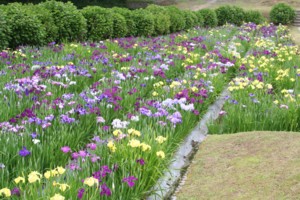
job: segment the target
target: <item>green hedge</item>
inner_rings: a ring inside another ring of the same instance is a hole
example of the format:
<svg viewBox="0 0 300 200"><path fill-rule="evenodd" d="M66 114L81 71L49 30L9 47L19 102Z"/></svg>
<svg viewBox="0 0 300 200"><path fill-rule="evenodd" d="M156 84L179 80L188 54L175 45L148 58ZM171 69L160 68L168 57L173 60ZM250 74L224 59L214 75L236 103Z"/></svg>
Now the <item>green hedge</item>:
<svg viewBox="0 0 300 200"><path fill-rule="evenodd" d="M211 9L203 9L198 11L202 16L204 20L204 24L203 22L204 27L216 27L218 24L218 19L215 11Z"/></svg>
<svg viewBox="0 0 300 200"><path fill-rule="evenodd" d="M117 13L113 13L112 15L113 23L113 38L117 38L124 37L127 35L128 30L126 22L126 19L122 15Z"/></svg>
<svg viewBox="0 0 300 200"><path fill-rule="evenodd" d="M112 8L112 12L117 13L121 15L125 18L126 22L127 30L128 31L126 36L132 36L137 34L136 27L136 22L134 19L133 11L132 13L129 9L125 8L116 7Z"/></svg>
<svg viewBox="0 0 300 200"><path fill-rule="evenodd" d="M218 20L218 25L221 26L227 23L234 24L238 26L242 25L245 20L245 11L241 8L235 6L231 6L225 5L227 6L222 6L216 9L216 13Z"/></svg>
<svg viewBox="0 0 300 200"><path fill-rule="evenodd" d="M87 39L91 41L97 41L102 40L113 37L113 31L114 23L113 21L111 12L107 9L95 6L88 6L90 7L85 7L81 12L87 21Z"/></svg>
<svg viewBox="0 0 300 200"><path fill-rule="evenodd" d="M43 25L41 21L36 14L26 7L19 3L13 3L6 6L0 6L0 11L4 12L6 16L7 21L6 22L10 31L9 38L9 46L13 48L22 45L32 45L30 46L39 45L44 45L46 41L45 42L46 36L46 29Z"/></svg>
<svg viewBox="0 0 300 200"><path fill-rule="evenodd" d="M261 12L253 10L248 10L250 11L246 11L245 14L245 22L252 22L256 24L260 24L264 22L265 20L265 19L262 14Z"/></svg>
<svg viewBox="0 0 300 200"><path fill-rule="evenodd" d="M201 27L205 26L204 25L204 19L201 13L199 12L194 12L198 19L198 24L197 25Z"/></svg>
<svg viewBox="0 0 300 200"><path fill-rule="evenodd" d="M87 40L92 41L96 41L121 37L134 36L153 36L167 34L189 29L197 26L204 27L213 27L227 23L232 23L240 26L244 22L252 22L259 23L265 20L258 11L247 11L235 6L223 6L215 10L209 9L204 9L196 11L181 10L174 6L164 6L150 5L144 9L131 10L117 7L113 8L105 8L97 6L89 6L82 9L77 9L75 5L70 2L65 3L60 1L49 0L36 5L15 3L6 5L0 5L0 49L10 47L14 48L20 45L34 45L38 46L53 42L62 42L83 41Z"/></svg>
<svg viewBox="0 0 300 200"><path fill-rule="evenodd" d="M7 17L5 13L4 12L0 12L0 50L1 50L5 48L9 45L10 37L10 29L7 21Z"/></svg>
<svg viewBox="0 0 300 200"><path fill-rule="evenodd" d="M50 11L51 14L54 20L54 21L58 28L58 35L57 39L59 42L66 41L81 41L85 39L86 32L86 25L87 27L86 21L81 12L70 2L65 3L61 2L58 2L54 0L50 0L52 1L47 1L40 4L40 6Z"/></svg>
<svg viewBox="0 0 300 200"><path fill-rule="evenodd" d="M286 24L291 24L294 20L296 16L295 11L292 7L284 3L279 3L272 7L270 14L270 18L271 22L272 22L277 25L279 24L288 25Z"/></svg>
<svg viewBox="0 0 300 200"><path fill-rule="evenodd" d="M75 6L79 8L83 8L89 6L99 6L109 8L114 7L112 6L126 7L126 0L58 0L65 3L66 2L71 1ZM29 3L38 4L47 0L0 0L0 4L6 4L15 2L24 3Z"/></svg>
<svg viewBox="0 0 300 200"><path fill-rule="evenodd" d="M155 33L155 20L154 15L150 12L144 9L136 9L138 10L134 10L133 13L134 20L136 23L136 36L150 36Z"/></svg>
<svg viewBox="0 0 300 200"><path fill-rule="evenodd" d="M183 12L185 20L185 29L189 29L194 27L198 25L198 19L197 15L194 12L186 10L184 11Z"/></svg>
<svg viewBox="0 0 300 200"><path fill-rule="evenodd" d="M167 8L166 6L169 15L170 17L171 24L170 27L170 32L174 32L179 31L184 29L186 25L185 17L182 11L176 7L174 6L168 6Z"/></svg>
<svg viewBox="0 0 300 200"><path fill-rule="evenodd" d="M161 6L153 5L151 5L147 7L146 10L150 12L155 16L154 21L154 35L161 35L169 33L170 31L171 22L169 13L168 13L167 9Z"/></svg>
<svg viewBox="0 0 300 200"><path fill-rule="evenodd" d="M40 5L35 6L31 5L27 5L28 9L31 12L36 13L34 14L38 17L45 28L46 32L46 36L45 41L48 43L59 40L58 39L58 33L59 29L54 20L50 11Z"/></svg>

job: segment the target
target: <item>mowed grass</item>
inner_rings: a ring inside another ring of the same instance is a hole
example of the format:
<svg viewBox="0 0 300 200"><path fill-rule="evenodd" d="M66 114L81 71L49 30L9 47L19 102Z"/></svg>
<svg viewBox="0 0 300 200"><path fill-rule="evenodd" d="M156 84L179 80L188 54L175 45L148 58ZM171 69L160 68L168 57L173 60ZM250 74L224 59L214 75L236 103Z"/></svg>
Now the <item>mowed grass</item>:
<svg viewBox="0 0 300 200"><path fill-rule="evenodd" d="M226 135L209 135L207 139L201 144L198 152L195 156L193 163L188 170L186 182L176 195L178 200L223 199L299 199L300 193L300 133L284 132L250 132L246 133L242 133Z"/></svg>

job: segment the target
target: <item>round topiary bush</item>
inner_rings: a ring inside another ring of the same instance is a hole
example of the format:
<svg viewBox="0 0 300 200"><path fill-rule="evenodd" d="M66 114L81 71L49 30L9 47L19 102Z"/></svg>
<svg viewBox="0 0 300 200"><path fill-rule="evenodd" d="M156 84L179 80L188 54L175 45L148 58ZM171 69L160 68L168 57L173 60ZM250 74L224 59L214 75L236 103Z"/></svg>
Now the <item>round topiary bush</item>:
<svg viewBox="0 0 300 200"><path fill-rule="evenodd" d="M264 22L265 20L263 16L259 11L249 10L250 11L246 11L245 14L245 22L252 22L256 24L260 24Z"/></svg>
<svg viewBox="0 0 300 200"><path fill-rule="evenodd" d="M136 35L136 24L133 18L133 14L130 10L126 8L114 7L113 9L112 7L112 12L120 14L124 17L126 21L127 31L127 36L132 36Z"/></svg>
<svg viewBox="0 0 300 200"><path fill-rule="evenodd" d="M81 12L85 18L87 22L87 38L92 41L96 41L103 40L109 38L111 38L113 35L114 22L113 21L112 14L109 10L96 6L88 6L81 10Z"/></svg>
<svg viewBox="0 0 300 200"><path fill-rule="evenodd" d="M174 6L168 6L166 7L169 14L171 23L170 28L170 30L172 33L175 32L182 30L185 28L185 17L183 11Z"/></svg>
<svg viewBox="0 0 300 200"><path fill-rule="evenodd" d="M194 11L194 13L197 17L198 18L197 22L197 26L198 26L202 27L204 23L204 19L200 12Z"/></svg>
<svg viewBox="0 0 300 200"><path fill-rule="evenodd" d="M184 11L183 11L185 19L185 29L189 29L195 27L198 23L198 18L194 13L194 12L186 10Z"/></svg>
<svg viewBox="0 0 300 200"><path fill-rule="evenodd" d="M292 7L284 3L279 3L272 7L270 14L270 21L277 25L279 24L288 25L286 24L291 24L294 20L296 16L295 11Z"/></svg>
<svg viewBox="0 0 300 200"><path fill-rule="evenodd" d="M153 4L149 6L145 9L152 13L155 17L154 19L155 21L155 30L154 35L161 35L166 34L170 32L170 28L171 24L170 17L168 13L167 9L161 6L153 5Z"/></svg>
<svg viewBox="0 0 300 200"><path fill-rule="evenodd" d="M204 24L203 22L204 27L216 27L218 25L218 21L217 16L215 11L211 9L204 9L197 11L203 16L204 22Z"/></svg>
<svg viewBox="0 0 300 200"><path fill-rule="evenodd" d="M231 6L225 5L227 6L222 6L216 9L215 11L217 15L218 21L218 25L221 26L227 23L229 23L234 24L238 26L242 25L245 20L245 12L242 8L235 6Z"/></svg>
<svg viewBox="0 0 300 200"><path fill-rule="evenodd" d="M5 13L1 12L1 8L0 10L0 51L1 51L9 46L9 42L10 38L9 36L10 34L10 30L8 25L7 22Z"/></svg>
<svg viewBox="0 0 300 200"><path fill-rule="evenodd" d="M133 11L132 11L134 15L134 20L136 23L137 30L136 32L136 36L149 36L153 34L155 30L155 22L153 14L148 11L144 9L138 9Z"/></svg>
<svg viewBox="0 0 300 200"><path fill-rule="evenodd" d="M128 31L126 22L125 18L121 15L117 13L112 13L111 18L112 16L113 24L113 38L117 38L124 37L126 36Z"/></svg>
<svg viewBox="0 0 300 200"><path fill-rule="evenodd" d="M23 7L28 9L31 13L36 15L38 17L45 28L46 32L46 35L45 42L48 43L59 40L58 39L58 28L56 25L53 17L49 10L39 5L35 5L25 4L27 5L23 5Z"/></svg>
<svg viewBox="0 0 300 200"><path fill-rule="evenodd" d="M233 16L232 9L230 6L226 5L227 6L222 6L218 7L215 11L218 19L218 25L221 26L222 26L227 23L232 21Z"/></svg>
<svg viewBox="0 0 300 200"><path fill-rule="evenodd" d="M25 45L38 46L45 44L46 32L45 28L41 22L36 15L24 7L19 3L12 3L2 7L1 8L7 17L7 21L6 22L8 26L10 31L9 38L9 47L15 48L21 45Z"/></svg>
<svg viewBox="0 0 300 200"><path fill-rule="evenodd" d="M233 17L231 23L237 25L237 26L241 26L245 20L245 11L241 8L236 6L232 6Z"/></svg>
<svg viewBox="0 0 300 200"><path fill-rule="evenodd" d="M86 21L81 12L70 2L65 3L53 0L49 1L48 1L40 3L40 6L45 8L49 10L53 18L55 23L58 28L58 40L59 42L66 41L81 41L85 38L87 30L86 29Z"/></svg>

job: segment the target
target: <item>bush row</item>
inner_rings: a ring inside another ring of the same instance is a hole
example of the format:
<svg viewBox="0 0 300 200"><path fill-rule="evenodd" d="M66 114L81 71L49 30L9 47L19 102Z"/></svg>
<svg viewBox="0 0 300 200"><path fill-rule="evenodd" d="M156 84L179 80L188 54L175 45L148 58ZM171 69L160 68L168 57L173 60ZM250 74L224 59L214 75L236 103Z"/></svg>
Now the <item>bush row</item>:
<svg viewBox="0 0 300 200"><path fill-rule="evenodd" d="M249 11L247 12L240 8L233 6L223 6L215 10L209 9L204 9L197 11L193 11L181 10L173 6L168 6L164 7L155 5L151 5L144 9L131 10L124 8L104 8L96 6L89 6L79 10L71 2L65 3L52 0L35 5L15 3L0 6L0 48L10 47L14 48L20 45L43 45L54 41L59 42L82 41L84 40L97 41L104 39L131 36L153 36L171 33L192 28L196 26L205 27L213 27L227 23L232 23L240 26L244 22L250 22L261 23L263 20L262 15L256 11Z"/></svg>

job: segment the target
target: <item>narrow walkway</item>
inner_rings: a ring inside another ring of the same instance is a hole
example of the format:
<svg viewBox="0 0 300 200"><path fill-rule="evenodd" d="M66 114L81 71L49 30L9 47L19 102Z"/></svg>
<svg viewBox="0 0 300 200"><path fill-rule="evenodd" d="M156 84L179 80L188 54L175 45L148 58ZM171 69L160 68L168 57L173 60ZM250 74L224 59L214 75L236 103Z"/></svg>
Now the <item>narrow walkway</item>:
<svg viewBox="0 0 300 200"><path fill-rule="evenodd" d="M290 26L289 28L291 32L292 37L295 43L299 46L300 46L300 27Z"/></svg>
<svg viewBox="0 0 300 200"><path fill-rule="evenodd" d="M190 1L178 3L176 6L183 9L187 9L195 11L206 8L210 8L212 5L217 3L219 1L217 0L206 0L206 2L204 3L199 3L199 1L195 0L190 0Z"/></svg>
<svg viewBox="0 0 300 200"><path fill-rule="evenodd" d="M201 5L196 5L191 8L191 10L195 11L205 8L209 8L207 7L213 6L211 5L217 3L217 0L210 0L206 3Z"/></svg>
<svg viewBox="0 0 300 200"><path fill-rule="evenodd" d="M228 199L299 199L300 193L300 133L274 132L250 132L227 135L209 135L205 141L201 144L198 152L195 156L194 160L187 172L187 178L184 184L175 195L177 200L190 200L213 199L219 200Z"/></svg>

